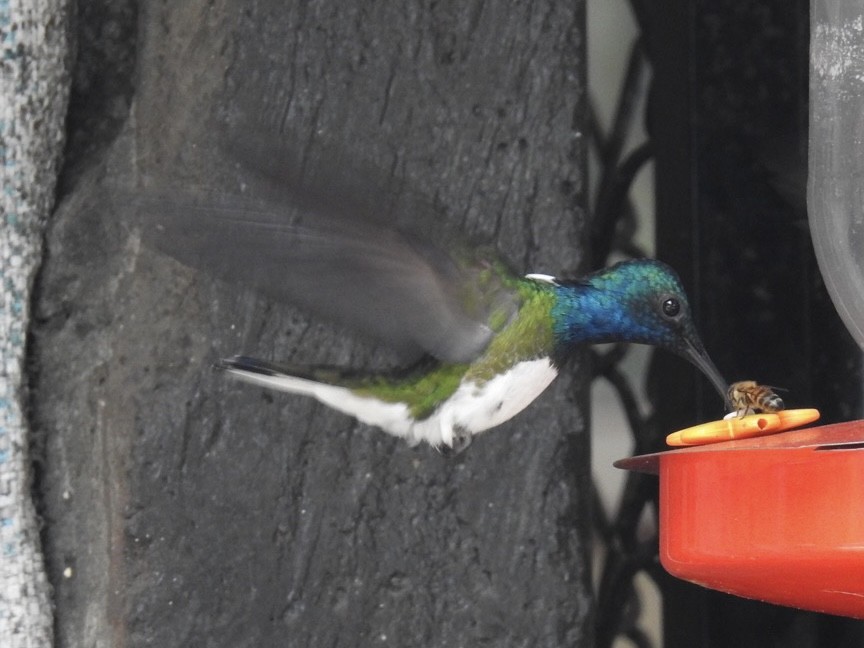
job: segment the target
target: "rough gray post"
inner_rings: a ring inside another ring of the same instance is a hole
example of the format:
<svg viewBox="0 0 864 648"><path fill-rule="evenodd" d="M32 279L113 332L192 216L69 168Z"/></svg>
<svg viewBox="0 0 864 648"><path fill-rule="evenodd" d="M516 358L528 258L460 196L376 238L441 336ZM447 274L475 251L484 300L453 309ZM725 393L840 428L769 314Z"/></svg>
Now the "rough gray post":
<svg viewBox="0 0 864 648"><path fill-rule="evenodd" d="M253 123L265 133L281 131L285 146L312 161L324 149L383 173L435 205L447 227L495 245L521 270L554 273L577 269L583 261L585 173L581 117L584 105L584 6L582 2L489 3L478 1L437 3L217 2L142 3L138 92L127 129L101 161L82 173L59 211L49 238L34 338L35 419L47 435L44 495L61 646L581 646L590 644L589 455L586 414L587 371L577 366L516 420L478 438L465 454L449 460L428 447L413 448L304 399L237 384L209 370L216 358L240 352L271 359L361 365L381 362L375 351L335 329L194 272L146 248L114 186L162 175L190 186L240 192L240 183L218 150L216 133L240 134Z"/></svg>
<svg viewBox="0 0 864 648"><path fill-rule="evenodd" d="M30 436L26 418L25 340L30 314L31 287L41 254L44 225L53 204L69 86L66 3L61 0L48 0L40 3L0 2L0 644L6 648L46 648L52 645L52 609L40 545L39 528L31 496Z"/></svg>

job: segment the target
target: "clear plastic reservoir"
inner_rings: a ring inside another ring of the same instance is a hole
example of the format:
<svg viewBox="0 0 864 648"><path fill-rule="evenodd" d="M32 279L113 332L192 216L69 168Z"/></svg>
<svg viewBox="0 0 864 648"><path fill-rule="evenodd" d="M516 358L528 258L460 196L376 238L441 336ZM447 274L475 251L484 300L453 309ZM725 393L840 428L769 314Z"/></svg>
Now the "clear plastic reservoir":
<svg viewBox="0 0 864 648"><path fill-rule="evenodd" d="M808 213L818 264L836 308L860 347L864 348L864 3L860 0L811 0L809 172L808 177Z"/></svg>

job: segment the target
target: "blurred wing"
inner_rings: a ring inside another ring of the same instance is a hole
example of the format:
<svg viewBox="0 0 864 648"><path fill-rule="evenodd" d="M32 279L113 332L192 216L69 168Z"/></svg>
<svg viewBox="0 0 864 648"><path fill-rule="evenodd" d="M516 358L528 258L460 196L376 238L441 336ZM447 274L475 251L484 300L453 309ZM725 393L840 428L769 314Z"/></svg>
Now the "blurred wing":
<svg viewBox="0 0 864 648"><path fill-rule="evenodd" d="M150 200L143 208L144 222L142 236L144 242L188 265L222 279L246 285L279 301L295 304L314 314L342 322L403 352L424 351L446 362L466 362L476 357L486 346L493 332L488 325L489 313L515 313L515 299L498 280L489 281L491 263L476 263L473 267L457 265L446 252L379 223L316 216L309 224L291 216L291 209L277 204L250 203L226 196L207 203L180 204L169 199Z"/></svg>

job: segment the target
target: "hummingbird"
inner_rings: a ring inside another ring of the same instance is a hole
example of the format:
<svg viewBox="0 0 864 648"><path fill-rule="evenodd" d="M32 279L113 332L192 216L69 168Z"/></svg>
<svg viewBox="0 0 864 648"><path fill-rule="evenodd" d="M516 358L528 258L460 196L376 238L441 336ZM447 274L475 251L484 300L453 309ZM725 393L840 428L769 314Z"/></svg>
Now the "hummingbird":
<svg viewBox="0 0 864 648"><path fill-rule="evenodd" d="M150 230L151 245L182 262L221 278L250 286L277 300L294 304L320 317L339 321L415 359L404 369L374 372L338 367L282 364L244 356L224 358L215 365L231 377L266 388L309 396L360 421L415 444L426 442L448 454L465 450L475 435L506 422L531 404L556 377L578 346L623 341L657 346L685 358L701 370L725 401L727 386L699 339L686 293L675 270L658 260L634 259L577 278L560 278L543 273L516 274L490 248L445 248L386 223L321 215L311 220L289 216L280 202L250 202L225 197L196 204L155 203Z"/></svg>

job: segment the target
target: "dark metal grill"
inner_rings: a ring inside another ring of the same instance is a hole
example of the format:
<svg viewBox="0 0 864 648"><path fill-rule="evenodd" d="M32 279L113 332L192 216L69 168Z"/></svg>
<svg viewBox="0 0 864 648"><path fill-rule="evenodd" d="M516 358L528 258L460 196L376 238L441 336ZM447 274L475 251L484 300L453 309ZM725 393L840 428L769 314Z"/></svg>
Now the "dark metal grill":
<svg viewBox="0 0 864 648"><path fill-rule="evenodd" d="M807 0L697 1L673 0L662 5L630 0L641 33L630 54L609 132L602 133L595 114L589 114L589 133L599 161L598 189L593 206L593 265L602 267L613 255L642 256L645 252L632 242L638 215L628 195L634 177L649 159L655 162L657 256L677 268L688 291L706 347L729 380L751 378L788 387L792 406L817 406L825 423L861 417L861 356L827 299L810 248L802 179L806 176L807 74L809 11ZM638 624L643 603L633 580L642 572L655 582L662 598L664 647L810 646L843 648L864 645L864 623L773 606L713 592L669 577L658 563L656 531L647 538L642 522L647 515L656 521L658 483L656 477L628 473L614 515L608 516L594 487L594 534L603 547L597 590L596 646L604 648L621 638L638 647L652 645L646 630ZM653 410L647 417L640 412L632 380L620 367L627 349L620 345L594 354L594 377L606 380L615 390L629 425L635 454L659 450L668 431L720 416L722 408L709 388L685 364L660 352L651 358L647 387ZM629 132L639 118L640 93L649 70L652 74L644 118L650 141L622 155Z"/></svg>

